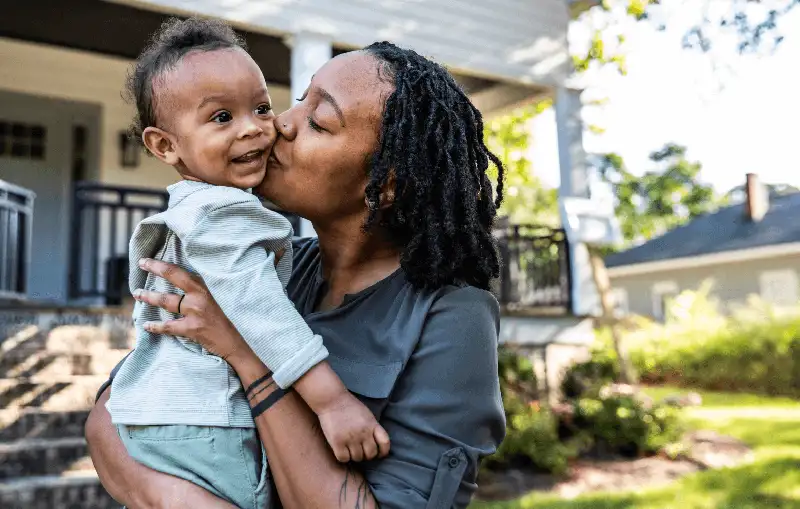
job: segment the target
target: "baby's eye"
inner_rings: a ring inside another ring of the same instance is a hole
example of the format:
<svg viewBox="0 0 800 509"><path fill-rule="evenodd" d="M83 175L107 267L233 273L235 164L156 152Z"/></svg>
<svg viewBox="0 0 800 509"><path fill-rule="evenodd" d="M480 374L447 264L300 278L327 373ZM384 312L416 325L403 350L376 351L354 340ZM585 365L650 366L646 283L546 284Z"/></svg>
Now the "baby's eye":
<svg viewBox="0 0 800 509"><path fill-rule="evenodd" d="M226 111L221 111L212 116L211 120L217 123L226 123L232 121L232 116L230 112Z"/></svg>
<svg viewBox="0 0 800 509"><path fill-rule="evenodd" d="M258 106L255 111L257 115L268 115L271 110L272 109L270 104L265 103Z"/></svg>

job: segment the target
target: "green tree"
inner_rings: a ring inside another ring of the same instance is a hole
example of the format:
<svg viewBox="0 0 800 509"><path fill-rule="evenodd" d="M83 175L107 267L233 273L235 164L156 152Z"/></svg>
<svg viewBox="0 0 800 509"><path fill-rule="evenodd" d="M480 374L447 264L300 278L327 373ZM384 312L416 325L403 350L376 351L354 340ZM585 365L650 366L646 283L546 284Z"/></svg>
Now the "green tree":
<svg viewBox="0 0 800 509"><path fill-rule="evenodd" d="M607 49L602 34L627 18L654 23L657 29L664 30L669 20L654 19L651 15L652 6L682 2L683 9L691 9L695 22L686 30L682 42L684 48L708 52L719 41L734 41L738 53L758 52L765 48L774 49L783 41L784 36L779 29L778 22L785 15L800 5L800 0L727 0L730 7L724 10L713 9L712 4L719 5L719 0L577 0L572 3L572 13L577 22L582 22L584 16L591 15L597 20L593 25L593 36L588 47L579 54L572 56L577 72L584 72L595 62L601 65L614 65L622 74L626 71L624 53ZM624 35L617 35L618 42L624 43Z"/></svg>
<svg viewBox="0 0 800 509"><path fill-rule="evenodd" d="M620 221L621 228L627 244L650 239L699 216L714 210L724 203L724 198L717 197L712 188L698 179L702 164L687 160L685 147L673 144L669 144L649 155L655 167L640 176L632 174L626 167L621 157L615 153L601 155L597 165L598 174L612 186L616 200L616 214Z"/></svg>
<svg viewBox="0 0 800 509"><path fill-rule="evenodd" d="M531 141L530 130L533 118L552 105L552 100L545 100L515 110L508 114L487 121L484 134L488 148L500 158L506 170L505 187L505 199L499 213L508 217L513 224L538 224L556 227L559 223L557 190L545 187L535 173L528 155ZM496 181L496 170L493 176Z"/></svg>

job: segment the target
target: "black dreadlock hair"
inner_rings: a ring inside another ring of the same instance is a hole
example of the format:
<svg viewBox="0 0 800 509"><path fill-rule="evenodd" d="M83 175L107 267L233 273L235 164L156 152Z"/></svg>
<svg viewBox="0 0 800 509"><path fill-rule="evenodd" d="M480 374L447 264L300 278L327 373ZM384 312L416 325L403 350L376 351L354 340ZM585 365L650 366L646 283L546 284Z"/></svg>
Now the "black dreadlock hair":
<svg viewBox="0 0 800 509"><path fill-rule="evenodd" d="M154 94L154 83L166 71L174 68L183 57L192 51L210 51L233 48L247 49L245 42L237 35L231 27L222 21L197 18L182 19L170 18L154 33L127 76L125 99L136 106L137 113L130 129L130 135L141 143L142 132L147 126L157 126L156 106L158 99Z"/></svg>
<svg viewBox="0 0 800 509"><path fill-rule="evenodd" d="M499 275L500 264L492 228L497 209L502 201L504 169L499 159L488 150L483 140L483 121L481 115L448 71L439 65L411 50L402 49L388 42L377 42L364 49L379 61L379 75L382 80L393 83L395 90L386 98L378 147L372 159L366 196L370 211L365 228L378 224L402 247L401 265L412 284L420 288L435 289L450 284L465 284L488 290L491 280ZM497 167L499 174L495 200L487 171L490 161ZM394 196L389 206L380 209L380 193L393 184Z"/></svg>

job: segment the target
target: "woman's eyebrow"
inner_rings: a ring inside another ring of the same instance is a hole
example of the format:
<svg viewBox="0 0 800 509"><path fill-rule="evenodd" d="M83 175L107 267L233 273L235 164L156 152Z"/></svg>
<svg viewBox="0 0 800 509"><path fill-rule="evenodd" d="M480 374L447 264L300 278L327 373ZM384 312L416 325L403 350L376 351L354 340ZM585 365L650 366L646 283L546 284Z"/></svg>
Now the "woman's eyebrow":
<svg viewBox="0 0 800 509"><path fill-rule="evenodd" d="M322 98L332 106L336 113L340 121L341 126L345 128L345 121L344 116L340 107L334 97L328 92L326 90L316 86L318 92Z"/></svg>

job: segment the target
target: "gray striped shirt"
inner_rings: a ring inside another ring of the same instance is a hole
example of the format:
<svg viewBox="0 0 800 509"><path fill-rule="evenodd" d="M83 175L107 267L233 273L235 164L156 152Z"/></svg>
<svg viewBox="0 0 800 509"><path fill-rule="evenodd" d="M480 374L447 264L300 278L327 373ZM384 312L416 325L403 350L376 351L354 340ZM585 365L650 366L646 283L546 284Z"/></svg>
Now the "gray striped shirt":
<svg viewBox="0 0 800 509"><path fill-rule="evenodd" d="M291 226L283 216L263 207L257 197L239 189L188 181L182 181L167 188L170 195L168 210L144 220L138 225L130 241L130 290L143 289L159 292L183 293L168 282L138 268L138 259L148 257L174 263L201 276L220 307L259 357L274 373L275 383L285 388L328 355L320 336L313 333L286 296L285 288L290 276L292 263ZM226 362L185 338L173 338L147 332L142 327L145 322L170 320L178 316L160 308L137 301L133 314L137 337L136 348L127 358L114 379L108 406L114 424L162 425L173 424L250 427L254 425L239 379ZM274 264L274 253L285 250L278 264Z"/></svg>

